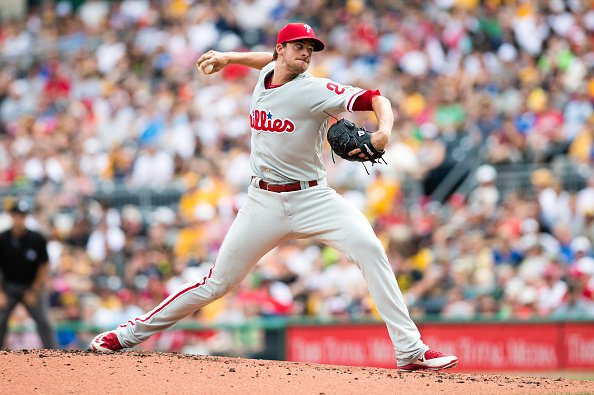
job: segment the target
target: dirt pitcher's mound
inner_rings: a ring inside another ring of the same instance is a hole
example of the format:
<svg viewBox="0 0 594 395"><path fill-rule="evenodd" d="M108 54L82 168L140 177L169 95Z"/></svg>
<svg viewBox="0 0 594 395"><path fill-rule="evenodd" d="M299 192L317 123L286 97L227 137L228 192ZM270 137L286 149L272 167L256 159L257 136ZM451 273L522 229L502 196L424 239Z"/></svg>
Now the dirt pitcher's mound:
<svg viewBox="0 0 594 395"><path fill-rule="evenodd" d="M120 394L124 393L157 394L318 394L467 394L545 394L594 393L594 382L575 380L476 374L459 374L452 370L447 373L402 373L387 369L338 366L285 362L133 351L113 354L97 354L84 351L23 350L19 351L0 351L0 394Z"/></svg>

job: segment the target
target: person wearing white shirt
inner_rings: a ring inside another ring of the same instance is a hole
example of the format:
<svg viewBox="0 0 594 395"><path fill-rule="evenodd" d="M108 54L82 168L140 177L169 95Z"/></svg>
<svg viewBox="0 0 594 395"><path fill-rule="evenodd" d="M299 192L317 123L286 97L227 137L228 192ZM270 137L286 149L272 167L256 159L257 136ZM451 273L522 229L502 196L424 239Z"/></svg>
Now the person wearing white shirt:
<svg viewBox="0 0 594 395"><path fill-rule="evenodd" d="M163 187L172 181L174 173L174 162L171 155L158 149L155 145L150 144L143 153L139 155L134 164L131 183L136 186L147 187L147 186L156 187Z"/></svg>

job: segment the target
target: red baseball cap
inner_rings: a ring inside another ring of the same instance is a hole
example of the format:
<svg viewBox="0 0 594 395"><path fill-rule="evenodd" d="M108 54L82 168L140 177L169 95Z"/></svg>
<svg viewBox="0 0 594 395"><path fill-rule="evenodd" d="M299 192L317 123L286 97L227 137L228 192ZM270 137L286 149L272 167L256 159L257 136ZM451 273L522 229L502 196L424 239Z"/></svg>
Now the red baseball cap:
<svg viewBox="0 0 594 395"><path fill-rule="evenodd" d="M281 29L278 33L277 40L277 44L281 44L292 41L296 41L304 39L309 39L313 40L314 44L314 51L316 52L321 51L325 48L325 44L319 39L315 37L315 34L312 28L308 24L298 23L289 23Z"/></svg>

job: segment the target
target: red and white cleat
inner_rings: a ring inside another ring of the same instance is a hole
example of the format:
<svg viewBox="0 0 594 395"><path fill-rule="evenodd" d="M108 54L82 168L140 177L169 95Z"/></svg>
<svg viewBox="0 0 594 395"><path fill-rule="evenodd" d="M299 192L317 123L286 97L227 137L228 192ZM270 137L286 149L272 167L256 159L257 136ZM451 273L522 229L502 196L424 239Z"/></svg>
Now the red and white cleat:
<svg viewBox="0 0 594 395"><path fill-rule="evenodd" d="M96 336L91 342L89 346L90 350L97 352L104 352L109 353L121 350L123 347L120 343L117 337L116 330L104 332Z"/></svg>
<svg viewBox="0 0 594 395"><path fill-rule="evenodd" d="M424 370L435 371L455 367L458 362L458 358L455 356L443 353L429 349L418 359L406 365L398 366L398 371L407 371Z"/></svg>

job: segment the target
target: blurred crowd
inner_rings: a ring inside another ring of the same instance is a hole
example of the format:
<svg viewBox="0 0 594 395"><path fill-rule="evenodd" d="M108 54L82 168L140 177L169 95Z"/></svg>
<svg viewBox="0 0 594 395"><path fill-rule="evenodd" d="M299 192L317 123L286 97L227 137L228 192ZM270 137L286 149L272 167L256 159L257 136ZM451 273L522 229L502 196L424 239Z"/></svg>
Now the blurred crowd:
<svg viewBox="0 0 594 395"><path fill-rule="evenodd" d="M181 284L206 277L225 234L243 200L249 181L249 101L258 72L231 65L218 74L203 77L193 66L199 55L210 49L272 51L278 29L288 21L306 21L327 44L327 50L314 56L310 72L349 85L378 89L391 100L397 119L385 166L374 166L369 177L361 167L342 160L333 163L327 150L328 182L368 216L389 254L397 280L415 319L427 317L527 319L535 317L594 318L594 73L594 11L591 1L442 0L422 1L160 0L127 0L115 2L93 0L81 2L47 1L30 9L25 18L0 24L0 190L5 197L25 190L37 209L28 219L30 225L48 235L52 282L48 285L54 322L77 321L99 328L110 328L155 306ZM339 252L312 242L297 241L280 246L266 255L238 289L187 319L200 323L242 323L254 317L280 316L349 319L379 318L358 268ZM455 192L443 201L432 201L431 192L470 148L477 148L483 165L471 171L477 186L466 196ZM97 189L107 187L135 190L177 188L184 192L176 203L153 209L95 197ZM501 165L529 165L540 167L531 174L529 192L501 192L496 179ZM592 173L577 191L569 191L550 165L560 160L581 164ZM404 182L409 179L422 183L422 199L405 205ZM76 337L64 331L59 339L62 347L80 346ZM352 118L373 128L369 114L347 114ZM15 313L12 326L28 324L25 311ZM190 341L170 339L169 348L182 350ZM0 227L6 226L7 217L0 214Z"/></svg>

